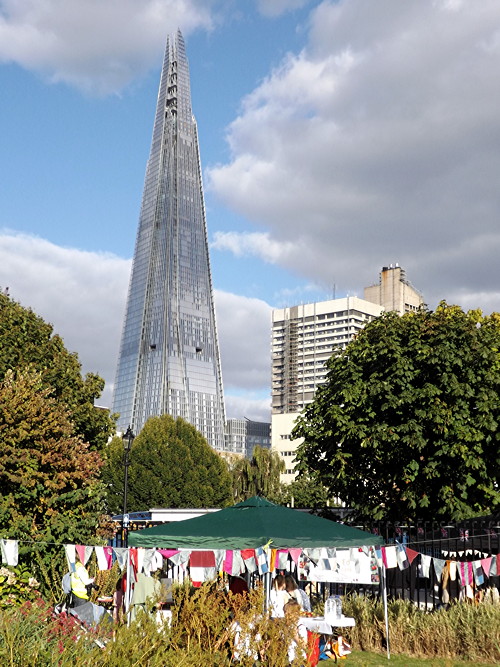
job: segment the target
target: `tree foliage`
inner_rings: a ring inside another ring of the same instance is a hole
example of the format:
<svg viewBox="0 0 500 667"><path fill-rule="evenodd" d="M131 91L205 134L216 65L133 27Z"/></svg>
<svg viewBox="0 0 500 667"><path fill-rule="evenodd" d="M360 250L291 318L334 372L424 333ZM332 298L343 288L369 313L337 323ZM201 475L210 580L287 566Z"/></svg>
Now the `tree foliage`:
<svg viewBox="0 0 500 667"><path fill-rule="evenodd" d="M94 400L99 398L104 388L104 380L94 373L88 373L83 379L81 373L81 365L76 354L67 351L61 338L53 333L53 327L29 309L23 307L4 294L0 294L0 381L4 378L9 370L20 370L30 367L39 371L42 385L49 390L49 395L62 403L68 411L75 433L82 436L83 440L89 443L91 448L99 450L103 448L114 431L114 422L107 411L94 408Z"/></svg>
<svg viewBox="0 0 500 667"><path fill-rule="evenodd" d="M281 490L280 475L285 469L285 463L278 453L271 450L257 445L254 449L252 459L242 458L235 461L231 471L233 482L233 496L235 502L243 501L253 496L260 495L271 501L279 501Z"/></svg>
<svg viewBox="0 0 500 667"><path fill-rule="evenodd" d="M275 497L273 501L283 505L293 506L294 508L321 509L336 505L325 487L317 477L317 475L303 474L290 483L286 484L281 484L279 492Z"/></svg>
<svg viewBox="0 0 500 667"><path fill-rule="evenodd" d="M500 315L483 316L479 310L466 312L442 302L435 312L425 309L399 317L396 313L386 313L365 327L344 351L329 360L327 381L298 420L292 436L305 438L297 454L302 469L316 472L331 492L360 514L375 518L410 519L440 518L458 519L495 511L500 501L498 481L500 467L498 426L500 414Z"/></svg>
<svg viewBox="0 0 500 667"><path fill-rule="evenodd" d="M138 511L156 507L186 508L191 507L223 507L231 503L231 479L225 462L210 446L202 435L190 424L181 418L174 419L170 414L150 418L134 441L130 455L127 511ZM124 469L123 464L123 441L116 437L110 443L107 462L103 470L103 481L107 484L109 512L122 513Z"/></svg>
<svg viewBox="0 0 500 667"><path fill-rule="evenodd" d="M104 490L100 481L101 457L75 434L68 412L44 384L41 373L28 368L16 373L8 371L0 384L0 529L2 536L14 539L53 543L74 542L78 543L95 541L100 516L104 510Z"/></svg>

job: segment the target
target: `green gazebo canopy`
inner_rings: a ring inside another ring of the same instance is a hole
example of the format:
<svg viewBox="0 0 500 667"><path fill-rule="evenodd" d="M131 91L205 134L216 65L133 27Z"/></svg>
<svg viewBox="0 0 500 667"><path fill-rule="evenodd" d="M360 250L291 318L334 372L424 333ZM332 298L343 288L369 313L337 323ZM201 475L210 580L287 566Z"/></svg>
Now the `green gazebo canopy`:
<svg viewBox="0 0 500 667"><path fill-rule="evenodd" d="M345 548L350 547L371 546L383 544L383 539L373 534L332 521L272 503L263 498L255 496L231 507L196 518L157 526L139 531L129 533L129 546L138 547L150 547L177 549L223 549L230 550L253 549L269 543L272 548L306 548L329 547Z"/></svg>

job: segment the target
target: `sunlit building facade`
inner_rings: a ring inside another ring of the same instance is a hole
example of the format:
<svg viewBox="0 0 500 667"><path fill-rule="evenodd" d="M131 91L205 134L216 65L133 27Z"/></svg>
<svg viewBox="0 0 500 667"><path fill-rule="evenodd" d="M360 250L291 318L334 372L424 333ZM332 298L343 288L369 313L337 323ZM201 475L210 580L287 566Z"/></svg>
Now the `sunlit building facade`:
<svg viewBox="0 0 500 667"><path fill-rule="evenodd" d="M113 411L119 413L118 428L123 431L130 425L137 434L148 418L166 413L187 420L203 434L214 449L224 450L225 413L219 349L214 306L198 140L196 122L192 114L189 69L182 34L168 36L161 76L150 155L147 165L143 196L114 392Z"/></svg>
<svg viewBox="0 0 500 667"><path fill-rule="evenodd" d="M383 307L354 296L272 310L272 449L282 457L285 463L285 471L281 476L281 481L287 483L295 480L295 454L301 440L293 440L291 434L296 420L302 410L313 401L317 388L325 383L328 370L325 364L336 350L343 350L361 329L383 312Z"/></svg>

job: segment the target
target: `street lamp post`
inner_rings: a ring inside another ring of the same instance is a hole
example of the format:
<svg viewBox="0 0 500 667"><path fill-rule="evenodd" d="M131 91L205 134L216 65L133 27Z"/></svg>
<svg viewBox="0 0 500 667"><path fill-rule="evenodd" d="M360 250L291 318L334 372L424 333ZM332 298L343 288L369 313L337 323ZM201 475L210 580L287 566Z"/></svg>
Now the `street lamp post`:
<svg viewBox="0 0 500 667"><path fill-rule="evenodd" d="M124 469L124 479L123 502L122 527L122 546L128 546L128 526L129 524L127 512L127 502L128 480L128 469L130 462L129 457L133 441L135 436L130 426L129 425L122 437L124 449L124 455L123 459Z"/></svg>

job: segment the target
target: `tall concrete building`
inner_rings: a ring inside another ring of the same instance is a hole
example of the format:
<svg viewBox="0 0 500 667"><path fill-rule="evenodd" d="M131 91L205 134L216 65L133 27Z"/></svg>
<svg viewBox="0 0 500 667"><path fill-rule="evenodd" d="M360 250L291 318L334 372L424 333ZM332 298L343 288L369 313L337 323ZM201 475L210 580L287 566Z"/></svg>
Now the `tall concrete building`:
<svg viewBox="0 0 500 667"><path fill-rule="evenodd" d="M379 279L379 283L365 288L364 291L364 299L373 303L381 305L388 312L395 311L402 315L406 312L416 311L424 304L422 296L407 279L405 270L396 263L393 267L392 263L389 267L383 267Z"/></svg>
<svg viewBox="0 0 500 667"><path fill-rule="evenodd" d="M212 288L197 128L191 107L190 78L183 37L179 31L175 36L168 36L160 82L150 155L147 165L142 203L116 378L113 409L120 414L118 425L123 431L129 424L137 434L149 417L166 413L184 418L197 428L215 449L223 450L225 417L221 369Z"/></svg>
<svg viewBox="0 0 500 667"><path fill-rule="evenodd" d="M272 310L272 424L271 429L272 449L280 453L285 462L286 471L281 478L283 482L290 482L295 478L294 465L295 452L299 442L291 440L291 433L295 421L302 409L313 400L317 388L325 382L327 371L325 364L335 349L344 349L351 339L369 322L382 313L384 307L356 297L348 297L338 299Z"/></svg>

